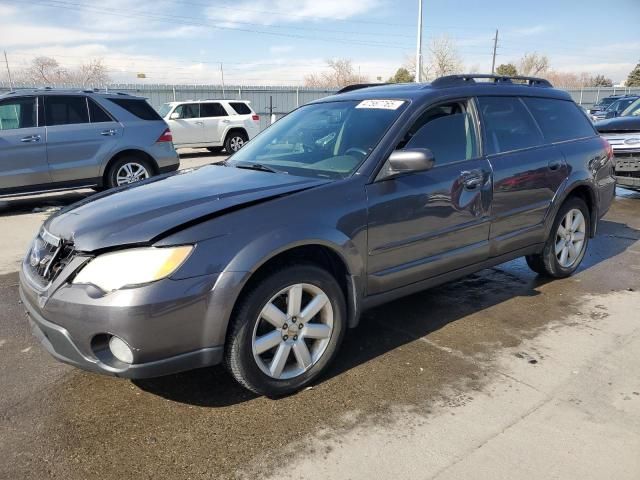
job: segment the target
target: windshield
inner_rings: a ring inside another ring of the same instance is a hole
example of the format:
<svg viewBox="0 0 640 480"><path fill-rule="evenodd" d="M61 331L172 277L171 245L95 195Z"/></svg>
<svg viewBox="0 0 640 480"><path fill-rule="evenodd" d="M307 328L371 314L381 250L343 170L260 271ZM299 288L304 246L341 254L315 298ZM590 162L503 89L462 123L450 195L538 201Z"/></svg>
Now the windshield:
<svg viewBox="0 0 640 480"><path fill-rule="evenodd" d="M618 97L607 97L602 99L593 106L605 108L607 107L617 100L618 100Z"/></svg>
<svg viewBox="0 0 640 480"><path fill-rule="evenodd" d="M170 104L166 103L161 106L160 107L158 110L159 115L163 118L168 114L171 109L172 108Z"/></svg>
<svg viewBox="0 0 640 480"><path fill-rule="evenodd" d="M640 116L640 98L638 99L637 99L623 111L621 115L624 116Z"/></svg>
<svg viewBox="0 0 640 480"><path fill-rule="evenodd" d="M312 104L301 107L275 123L231 157L227 165L238 166L259 165L295 175L331 178L343 178L352 174L370 153L405 107L405 102L397 100L366 100L364 101L343 101Z"/></svg>

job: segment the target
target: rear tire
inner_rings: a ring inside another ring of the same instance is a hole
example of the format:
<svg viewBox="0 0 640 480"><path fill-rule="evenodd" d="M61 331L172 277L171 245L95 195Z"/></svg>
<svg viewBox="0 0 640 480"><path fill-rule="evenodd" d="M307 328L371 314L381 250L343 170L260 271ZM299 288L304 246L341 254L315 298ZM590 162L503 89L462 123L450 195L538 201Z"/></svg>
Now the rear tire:
<svg viewBox="0 0 640 480"><path fill-rule="evenodd" d="M148 160L135 156L124 156L111 164L108 169L105 176L105 186L108 188L113 188L144 180L154 175L154 169Z"/></svg>
<svg viewBox="0 0 640 480"><path fill-rule="evenodd" d="M322 374L333 359L342 341L346 325L346 306L343 293L335 278L322 268L311 264L303 264L277 270L260 279L239 300L230 324L225 354L226 366L237 381L246 388L258 394L273 397L288 395L303 388Z"/></svg>
<svg viewBox="0 0 640 480"><path fill-rule="evenodd" d="M237 130L229 133L226 137L224 147L227 153L231 155L241 149L248 140L247 133Z"/></svg>
<svg viewBox="0 0 640 480"><path fill-rule="evenodd" d="M571 197L562 205L555 218L549 237L546 242L542 253L526 256L526 260L529 267L538 274L554 278L566 278L576 271L584 257L589 242L590 222L590 213L585 201L578 197Z"/></svg>

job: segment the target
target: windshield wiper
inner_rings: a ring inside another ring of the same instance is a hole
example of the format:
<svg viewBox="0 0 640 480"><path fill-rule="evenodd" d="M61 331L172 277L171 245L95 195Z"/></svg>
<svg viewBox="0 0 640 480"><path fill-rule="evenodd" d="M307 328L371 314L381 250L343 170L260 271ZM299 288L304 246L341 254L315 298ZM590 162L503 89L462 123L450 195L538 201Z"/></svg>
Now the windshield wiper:
<svg viewBox="0 0 640 480"><path fill-rule="evenodd" d="M282 173L286 174L289 173L284 171L275 169L269 166L259 163L236 163L231 165L239 168L255 170L272 173Z"/></svg>

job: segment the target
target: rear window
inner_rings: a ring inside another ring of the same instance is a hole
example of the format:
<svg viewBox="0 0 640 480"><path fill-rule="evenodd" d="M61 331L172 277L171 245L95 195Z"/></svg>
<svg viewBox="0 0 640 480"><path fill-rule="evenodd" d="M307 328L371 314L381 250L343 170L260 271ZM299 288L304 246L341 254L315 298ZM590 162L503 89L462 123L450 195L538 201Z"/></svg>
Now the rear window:
<svg viewBox="0 0 640 480"><path fill-rule="evenodd" d="M240 102L229 102L229 104L237 114L241 115L245 115L253 113L252 112L250 108L247 104Z"/></svg>
<svg viewBox="0 0 640 480"><path fill-rule="evenodd" d="M540 127L547 142L559 142L596 135L591 123L574 102L566 100L558 100L542 98L524 98L523 100L531 112Z"/></svg>
<svg viewBox="0 0 640 480"><path fill-rule="evenodd" d="M119 98L110 98L109 100L127 111L138 118L145 120L160 120L162 119L156 111L143 99Z"/></svg>
<svg viewBox="0 0 640 480"><path fill-rule="evenodd" d="M520 99L516 97L479 97L478 100L482 117L484 122L486 141L486 153L493 154L523 149L538 146L544 144L544 140L535 122L527 109Z"/></svg>

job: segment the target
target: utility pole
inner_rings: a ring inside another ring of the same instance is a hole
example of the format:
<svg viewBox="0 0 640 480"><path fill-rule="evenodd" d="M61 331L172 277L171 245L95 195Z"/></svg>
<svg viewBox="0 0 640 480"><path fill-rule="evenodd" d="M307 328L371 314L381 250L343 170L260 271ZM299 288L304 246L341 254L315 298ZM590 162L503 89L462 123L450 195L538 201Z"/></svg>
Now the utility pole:
<svg viewBox="0 0 640 480"><path fill-rule="evenodd" d="M418 83L422 82L422 0L418 0L418 22L417 39L416 62L415 61L416 67L415 81Z"/></svg>
<svg viewBox="0 0 640 480"><path fill-rule="evenodd" d="M11 90L13 90L13 84L10 70L6 51L4 51L4 55L7 72Z"/></svg>
<svg viewBox="0 0 640 480"><path fill-rule="evenodd" d="M495 66L496 56L498 37L498 29L496 29L496 34L495 32L493 51L492 64L492 68L491 73L495 75Z"/></svg>
<svg viewBox="0 0 640 480"><path fill-rule="evenodd" d="M222 95L224 100L226 98L225 93L225 84L224 79L223 64L224 63L220 62L220 67L222 86Z"/></svg>

